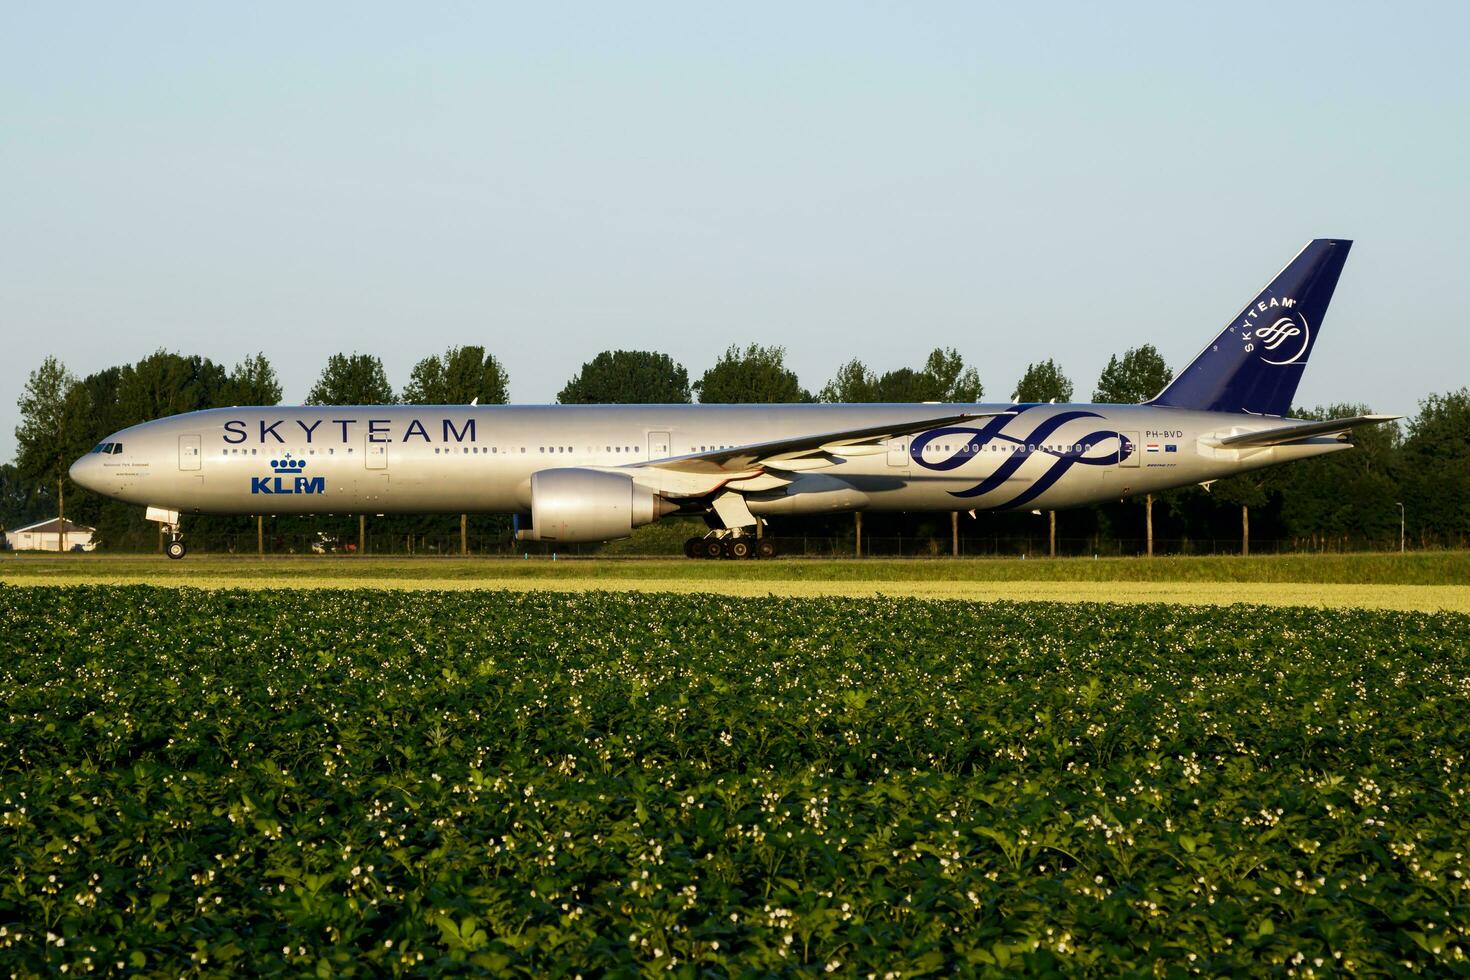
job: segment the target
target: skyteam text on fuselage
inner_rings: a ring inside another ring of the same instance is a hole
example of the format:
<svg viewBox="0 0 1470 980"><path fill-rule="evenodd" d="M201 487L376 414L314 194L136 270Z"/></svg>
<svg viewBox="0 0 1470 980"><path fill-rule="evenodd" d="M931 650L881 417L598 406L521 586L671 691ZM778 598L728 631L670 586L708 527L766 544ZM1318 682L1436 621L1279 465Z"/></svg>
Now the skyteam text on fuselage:
<svg viewBox="0 0 1470 980"><path fill-rule="evenodd" d="M1073 507L1220 479L1240 472L1351 448L1352 429L1393 418L1373 415L1310 423L1286 418L1352 242L1323 239L1305 246L1159 395L1140 405L1020 404L603 405L599 406L290 406L214 409L151 421L119 431L72 465L71 478L90 490L144 507L170 533L169 555L184 556L181 521L190 514L516 513L522 540L581 542L614 539L669 514L702 515L713 530L706 539L691 539L689 554L744 556L770 553L771 544L752 533L761 517L865 510L916 511Z"/></svg>

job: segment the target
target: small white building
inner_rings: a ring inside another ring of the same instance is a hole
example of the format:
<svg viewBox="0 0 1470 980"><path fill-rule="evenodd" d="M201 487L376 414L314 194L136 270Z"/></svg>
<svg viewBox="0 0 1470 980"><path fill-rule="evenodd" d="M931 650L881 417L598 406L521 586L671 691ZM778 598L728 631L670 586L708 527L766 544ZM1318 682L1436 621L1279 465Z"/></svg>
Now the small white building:
<svg viewBox="0 0 1470 980"><path fill-rule="evenodd" d="M96 547L94 540L95 529L77 524L68 520L53 518L10 531L5 534L6 547L13 550L63 551L61 538L64 524L66 551L78 550L91 551Z"/></svg>

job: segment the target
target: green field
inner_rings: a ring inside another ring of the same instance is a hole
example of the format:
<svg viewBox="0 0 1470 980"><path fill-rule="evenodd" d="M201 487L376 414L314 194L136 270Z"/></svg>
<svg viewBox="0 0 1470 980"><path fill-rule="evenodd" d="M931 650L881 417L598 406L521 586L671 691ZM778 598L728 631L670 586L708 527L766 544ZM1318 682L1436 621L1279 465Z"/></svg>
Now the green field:
<svg viewBox="0 0 1470 980"><path fill-rule="evenodd" d="M791 560L748 562L653 559L502 559L301 557L260 559L201 556L174 563L160 557L50 556L27 554L0 559L0 581L21 585L100 584L188 585L209 588L323 587L327 588L616 590L654 592L699 592L743 596L902 596L990 601L1023 600L1205 604L1254 604L1470 612L1470 552L1135 559Z"/></svg>
<svg viewBox="0 0 1470 980"><path fill-rule="evenodd" d="M0 588L0 973L397 973L762 975L827 970L909 976L991 970L1078 974L1446 973L1466 970L1470 616L1243 607L1230 611L1175 607L409 590L209 591L142 587Z"/></svg>

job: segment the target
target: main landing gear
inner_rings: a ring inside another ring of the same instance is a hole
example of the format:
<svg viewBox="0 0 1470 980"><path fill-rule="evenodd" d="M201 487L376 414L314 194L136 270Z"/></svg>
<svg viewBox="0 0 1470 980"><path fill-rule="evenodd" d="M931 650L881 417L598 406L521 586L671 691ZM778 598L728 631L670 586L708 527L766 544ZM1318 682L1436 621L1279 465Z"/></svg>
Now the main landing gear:
<svg viewBox="0 0 1470 980"><path fill-rule="evenodd" d="M165 546L165 553L170 559L177 560L184 558L187 553L187 547L181 537L177 536L171 536Z"/></svg>
<svg viewBox="0 0 1470 980"><path fill-rule="evenodd" d="M702 559L746 559L755 558L768 559L777 557L778 551L773 541L763 538L757 539L748 534L743 534L727 529L718 529L703 537L696 537L686 540L684 550L686 557Z"/></svg>

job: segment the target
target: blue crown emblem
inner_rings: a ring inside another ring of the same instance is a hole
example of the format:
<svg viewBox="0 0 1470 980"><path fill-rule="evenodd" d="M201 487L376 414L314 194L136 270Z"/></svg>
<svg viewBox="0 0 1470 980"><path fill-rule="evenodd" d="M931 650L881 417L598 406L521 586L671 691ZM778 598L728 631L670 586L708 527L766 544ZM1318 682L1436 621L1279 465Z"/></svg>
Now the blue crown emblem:
<svg viewBox="0 0 1470 980"><path fill-rule="evenodd" d="M305 459L294 459L289 456L281 459L272 459L270 463L272 470L277 474L295 474L301 472L307 464Z"/></svg>

